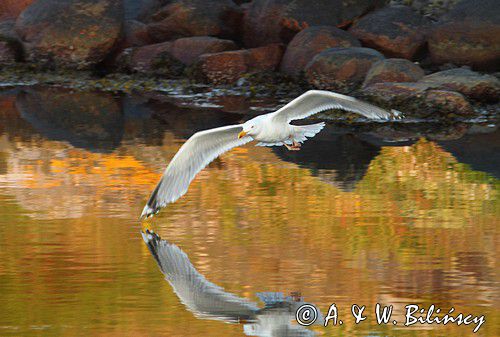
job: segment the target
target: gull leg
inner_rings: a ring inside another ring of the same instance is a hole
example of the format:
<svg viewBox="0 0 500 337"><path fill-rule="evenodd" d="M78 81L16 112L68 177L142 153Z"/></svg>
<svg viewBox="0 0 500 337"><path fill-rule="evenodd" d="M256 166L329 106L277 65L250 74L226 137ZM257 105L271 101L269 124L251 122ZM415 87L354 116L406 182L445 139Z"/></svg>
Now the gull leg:
<svg viewBox="0 0 500 337"><path fill-rule="evenodd" d="M294 141L292 144L293 145L289 145L285 143L284 144L288 150L293 151L299 151L301 147L301 144Z"/></svg>

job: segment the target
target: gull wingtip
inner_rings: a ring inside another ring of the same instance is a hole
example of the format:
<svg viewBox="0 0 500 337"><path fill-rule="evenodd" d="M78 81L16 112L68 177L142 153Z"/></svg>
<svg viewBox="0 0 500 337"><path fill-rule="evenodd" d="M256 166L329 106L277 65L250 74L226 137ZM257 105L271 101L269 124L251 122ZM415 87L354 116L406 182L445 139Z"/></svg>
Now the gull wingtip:
<svg viewBox="0 0 500 337"><path fill-rule="evenodd" d="M143 210L139 218L139 220L144 220L158 213L158 210L156 210L152 208L148 205L146 205L143 209Z"/></svg>

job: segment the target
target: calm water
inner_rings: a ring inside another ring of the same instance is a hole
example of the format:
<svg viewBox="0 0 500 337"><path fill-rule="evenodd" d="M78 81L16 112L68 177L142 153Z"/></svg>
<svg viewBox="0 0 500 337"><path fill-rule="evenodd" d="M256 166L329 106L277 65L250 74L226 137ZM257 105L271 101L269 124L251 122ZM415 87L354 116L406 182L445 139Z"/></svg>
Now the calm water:
<svg viewBox="0 0 500 337"><path fill-rule="evenodd" d="M500 328L498 258L499 224L500 132L492 125L456 125L444 131L426 126L416 129L406 125L349 128L331 126L296 153L248 145L225 154L197 177L185 197L142 226L136 219L169 159L193 131L240 121L244 116L215 109L182 107L160 97L114 97L107 94L73 93L65 90L43 89L17 89L0 93L0 336L245 336L317 336L472 336L473 326L376 325L374 314L375 303L394 306L393 318L403 323L405 304L436 305L446 312L453 306L460 312L487 316L477 336L497 336ZM164 279L139 233L147 226L181 249L200 275L238 297L263 306L256 294L266 292L297 293L325 313L334 301L344 325L304 329L288 324L292 316L264 313L257 324L231 324L194 316ZM353 303L366 306L367 320L356 326L349 310Z"/></svg>

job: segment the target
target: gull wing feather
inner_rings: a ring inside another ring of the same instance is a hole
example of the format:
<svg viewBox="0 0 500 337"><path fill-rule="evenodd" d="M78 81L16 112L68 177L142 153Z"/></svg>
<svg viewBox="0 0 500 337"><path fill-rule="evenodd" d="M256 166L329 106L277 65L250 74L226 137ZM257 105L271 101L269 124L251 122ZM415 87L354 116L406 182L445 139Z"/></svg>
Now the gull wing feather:
<svg viewBox="0 0 500 337"><path fill-rule="evenodd" d="M283 107L273 113L274 121L287 123L293 120L302 119L323 111L333 109L340 109L356 113L368 118L385 120L397 117L401 113L395 110L388 111L373 105L348 96L328 91L316 90L310 90L293 100Z"/></svg>
<svg viewBox="0 0 500 337"><path fill-rule="evenodd" d="M199 317L215 319L230 322L237 322L243 320L253 320L256 313L259 309L255 304L245 299L224 291L224 289L210 282L202 275L197 271L190 261L188 256L177 246L161 239L158 235L148 230L141 233L151 253L157 262L166 279L171 285L174 291L184 305L192 312Z"/></svg>
<svg viewBox="0 0 500 337"><path fill-rule="evenodd" d="M242 129L242 125L231 125L207 130L196 133L185 142L173 158L167 167L160 181L152 193L148 202L144 208L140 218L157 213L160 208L164 207L168 204L174 202L186 193L191 182L199 172L217 157L235 147L244 145L253 139L248 136L238 139L238 134Z"/></svg>

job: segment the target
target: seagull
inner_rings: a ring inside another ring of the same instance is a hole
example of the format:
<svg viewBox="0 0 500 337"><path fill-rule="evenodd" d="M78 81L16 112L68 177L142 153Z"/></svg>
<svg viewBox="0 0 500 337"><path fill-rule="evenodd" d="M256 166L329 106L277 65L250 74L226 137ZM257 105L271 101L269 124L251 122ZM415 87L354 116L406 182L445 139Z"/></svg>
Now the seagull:
<svg viewBox="0 0 500 337"><path fill-rule="evenodd" d="M244 333L249 336L290 337L311 337L316 335L313 331L292 322L295 318L296 312L302 305L306 304L317 309L317 315L316 325L323 321L321 313L313 304L305 302L301 296L296 294L285 296L281 293L273 292L258 293L257 297L265 304L261 309L257 304L228 292L208 280L195 269L186 253L177 246L163 239L152 231L147 230L141 234L148 248L165 277L182 303L198 318L216 320L231 323L243 323Z"/></svg>
<svg viewBox="0 0 500 337"><path fill-rule="evenodd" d="M303 119L323 111L334 109L339 109L353 112L374 120L387 120L400 117L401 113L395 110L388 111L346 95L320 90L310 90L290 102L276 111L258 116L249 120L242 124L219 127L198 132L191 136L181 147L170 162L144 208L140 218L146 218L157 214L161 208L177 200L186 193L191 182L199 172L220 155L236 147L241 146L254 140L258 141L257 146L285 146L288 150L295 151L300 150L301 144L308 138L314 137L325 126L324 122L302 126L289 124L291 121Z"/></svg>

